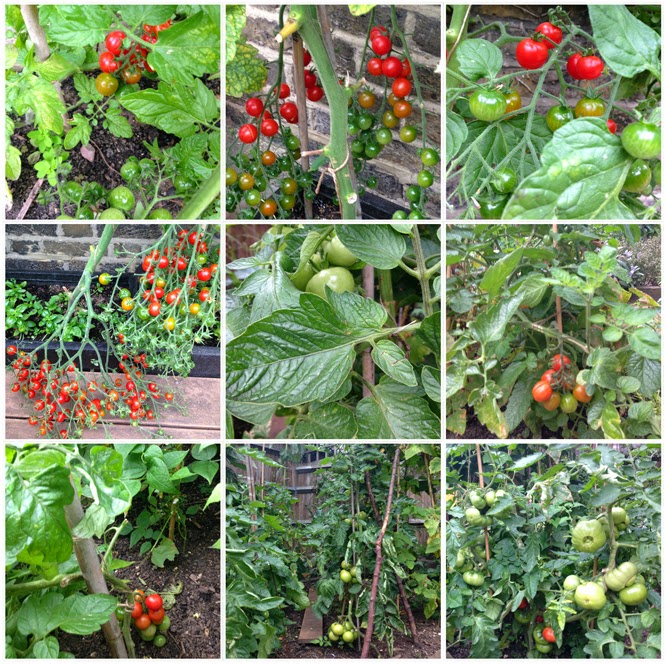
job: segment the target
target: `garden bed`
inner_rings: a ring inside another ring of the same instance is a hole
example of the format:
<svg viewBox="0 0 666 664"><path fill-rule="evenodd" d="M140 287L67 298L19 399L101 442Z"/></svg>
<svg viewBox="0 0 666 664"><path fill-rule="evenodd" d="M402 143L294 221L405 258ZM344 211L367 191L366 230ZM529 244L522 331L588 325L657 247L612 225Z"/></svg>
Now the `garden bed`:
<svg viewBox="0 0 666 664"><path fill-rule="evenodd" d="M73 290L79 282L82 274L73 272L63 272L56 274L49 271L32 271L28 272L7 271L6 278L20 282L27 282L27 290L47 302L49 297L65 290ZM220 378L220 346L195 345L192 355L194 366L189 377ZM86 344L82 357L83 371L94 371L98 353L103 357L109 356L109 368L117 369L118 361L111 355L108 345L94 329L90 335L95 339L95 344ZM67 354L75 355L82 345L77 341L60 343L54 341L49 346L47 357L53 362L57 357L57 350L61 345ZM20 339L6 338L6 345L14 345L27 352L32 352L43 344L43 339ZM123 274L120 278L119 285L134 292L139 290L139 274ZM103 302L93 290L91 294L95 310L99 312ZM7 357L7 364L11 363L11 358ZM148 368L147 373L152 373Z"/></svg>

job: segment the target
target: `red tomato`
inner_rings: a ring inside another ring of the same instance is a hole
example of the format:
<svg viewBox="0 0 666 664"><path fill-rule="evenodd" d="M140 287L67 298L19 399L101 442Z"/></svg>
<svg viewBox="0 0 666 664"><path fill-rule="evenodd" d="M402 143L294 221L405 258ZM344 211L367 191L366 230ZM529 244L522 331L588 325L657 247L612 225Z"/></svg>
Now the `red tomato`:
<svg viewBox="0 0 666 664"><path fill-rule="evenodd" d="M538 381L534 386L532 390L532 395L535 401L540 402L547 402L551 397L553 392L551 386L547 382L543 381Z"/></svg>
<svg viewBox="0 0 666 664"><path fill-rule="evenodd" d="M279 126L275 120L271 119L264 119L261 124L261 131L262 135L270 137L274 135L278 132Z"/></svg>
<svg viewBox="0 0 666 664"><path fill-rule="evenodd" d="M543 630L542 635L545 640L551 643L557 642L556 641L556 637L555 637L553 629L550 627L545 627Z"/></svg>
<svg viewBox="0 0 666 664"><path fill-rule="evenodd" d="M379 26L375 26L371 29L369 37L370 41L374 39L379 36L388 35L389 31L382 25L377 25Z"/></svg>
<svg viewBox="0 0 666 664"><path fill-rule="evenodd" d="M554 374L556 373L555 371L551 369L544 372L541 378L541 380L547 382L550 386L555 381Z"/></svg>
<svg viewBox="0 0 666 664"><path fill-rule="evenodd" d="M304 66L308 66L312 60L311 56L307 50L304 50L303 54L304 62Z"/></svg>
<svg viewBox="0 0 666 664"><path fill-rule="evenodd" d="M304 75L305 87L308 88L314 87L316 85L317 81L316 75L310 70L305 70Z"/></svg>
<svg viewBox="0 0 666 664"><path fill-rule="evenodd" d="M385 59L382 64L382 73L386 76L390 78L396 78L402 75L402 62L396 57L392 56Z"/></svg>
<svg viewBox="0 0 666 664"><path fill-rule="evenodd" d="M290 96L290 90L289 86L285 83L282 83L280 89L279 97L280 99L284 99Z"/></svg>
<svg viewBox="0 0 666 664"><path fill-rule="evenodd" d="M580 53L576 53L568 58L567 63L567 71L571 77L576 80L580 80L577 70L577 66L582 56Z"/></svg>
<svg viewBox="0 0 666 664"><path fill-rule="evenodd" d="M554 371L557 372L561 370L563 364L567 366L571 364L571 360L565 355L560 356L560 354L556 354L551 361L551 366Z"/></svg>
<svg viewBox="0 0 666 664"><path fill-rule="evenodd" d="M374 57L376 58L371 58L368 62L367 67L369 74L374 76L378 76L382 75L383 62L382 59Z"/></svg>
<svg viewBox="0 0 666 664"><path fill-rule="evenodd" d="M578 384L573 390L573 395L577 401L583 403L587 403L591 401L592 397L588 394L586 390L585 385Z"/></svg>
<svg viewBox="0 0 666 664"><path fill-rule="evenodd" d="M292 123L296 123L298 120L298 110L295 104L291 102L285 102L280 108L280 114L287 122Z"/></svg>
<svg viewBox="0 0 666 664"><path fill-rule="evenodd" d="M256 140L258 136L258 132L256 126L249 124L244 124L239 129L239 139L244 143L248 144L252 143Z"/></svg>
<svg viewBox="0 0 666 664"><path fill-rule="evenodd" d="M544 65L548 59L548 49L545 43L536 41L530 38L525 38L517 46L516 53L516 57L519 64L526 69L538 69Z"/></svg>
<svg viewBox="0 0 666 664"><path fill-rule="evenodd" d="M392 45L391 41L387 36L383 35L378 35L373 39L371 41L371 45L372 49L376 55L380 56L388 54L392 50Z"/></svg>
<svg viewBox="0 0 666 664"><path fill-rule="evenodd" d="M393 94L397 97L405 98L411 91L412 86L410 82L405 77L401 77L395 79L392 86L392 90Z"/></svg>
<svg viewBox="0 0 666 664"><path fill-rule="evenodd" d="M152 624L150 618L147 614L143 614L135 619L135 624L137 628L142 630L148 628Z"/></svg>
<svg viewBox="0 0 666 664"><path fill-rule="evenodd" d="M542 615L537 615L536 619L536 623L543 623L544 621L544 619Z"/></svg>
<svg viewBox="0 0 666 664"><path fill-rule="evenodd" d="M520 611L521 610L527 608L528 604L527 600L524 597L519 606Z"/></svg>
<svg viewBox="0 0 666 664"><path fill-rule="evenodd" d="M117 70L119 66L119 64L112 53L107 51L100 54L99 57L99 66L102 71L107 73L111 73Z"/></svg>
<svg viewBox="0 0 666 664"><path fill-rule="evenodd" d="M610 132L610 133L615 134L617 130L617 126L615 122L611 119L607 119L607 125Z"/></svg>
<svg viewBox="0 0 666 664"><path fill-rule="evenodd" d="M134 608L131 614L131 617L136 619L140 617L143 613L143 607L141 603L136 601L134 603Z"/></svg>
<svg viewBox="0 0 666 664"><path fill-rule="evenodd" d="M145 602L147 607L149 611L156 611L162 608L163 604L163 600L159 594L152 594L146 598Z"/></svg>
<svg viewBox="0 0 666 664"><path fill-rule="evenodd" d="M577 62L576 69L579 78L586 80L593 80L601 76L604 68L604 63L598 56L584 56Z"/></svg>
<svg viewBox="0 0 666 664"><path fill-rule="evenodd" d="M251 98L246 101L246 111L250 116L257 117L262 113L264 106L263 102L261 99L254 97Z"/></svg>
<svg viewBox="0 0 666 664"><path fill-rule="evenodd" d="M163 622L165 616L165 612L163 608L156 610L149 610L148 615L152 623L158 625Z"/></svg>
<svg viewBox="0 0 666 664"><path fill-rule="evenodd" d="M402 72L402 76L405 77L409 77L411 74L411 66L408 59L406 57L403 61Z"/></svg>
<svg viewBox="0 0 666 664"><path fill-rule="evenodd" d="M108 51L114 55L120 55L122 43L126 36L126 33L118 30L109 33L106 38L105 43Z"/></svg>
<svg viewBox="0 0 666 664"><path fill-rule="evenodd" d="M542 34L546 37L543 41L548 49L556 48L555 47L562 42L562 31L559 27L555 26L549 22L544 22L537 27L536 32Z"/></svg>
<svg viewBox="0 0 666 664"><path fill-rule="evenodd" d="M324 92L322 88L318 86L314 86L306 89L306 95L309 100L313 102L316 102L322 99L324 95Z"/></svg>

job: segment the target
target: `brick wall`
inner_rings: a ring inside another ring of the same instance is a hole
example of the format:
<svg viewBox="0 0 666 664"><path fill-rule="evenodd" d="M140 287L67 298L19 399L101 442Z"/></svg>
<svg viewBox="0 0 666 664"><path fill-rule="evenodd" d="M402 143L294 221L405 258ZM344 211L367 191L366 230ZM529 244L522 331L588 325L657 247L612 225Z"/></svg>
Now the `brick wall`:
<svg viewBox="0 0 666 664"><path fill-rule="evenodd" d="M6 224L5 232L6 270L47 270L80 272L85 266L90 255L90 247L97 244L103 230L103 224L87 223L79 224ZM161 227L156 224L151 225L145 224L131 225L119 224L107 251L107 255L99 264L97 270L109 270L118 266L126 265L128 259L122 255L123 250L138 253L154 243L161 235ZM121 255L115 255L118 249Z"/></svg>
<svg viewBox="0 0 666 664"><path fill-rule="evenodd" d="M426 106L428 142L438 147L441 142L441 119L442 81L435 69L441 62L441 5L415 5L397 8L399 27L405 32L412 57L417 65L417 74ZM368 175L373 174L378 178L378 187L373 193L404 208L408 205L403 196L405 187L415 183L416 175L422 167L417 151L421 144L421 137L411 144L402 144L395 129L394 139L377 158L369 162ZM342 77L348 74L354 80L361 61L370 15L355 17L350 14L348 5L327 6L332 27L338 75ZM244 33L249 43L259 49L259 56L268 62L268 83L275 81L278 52L276 40L278 5L247 5L247 24ZM318 103L308 102L308 124L311 150L326 144L330 125L328 107L325 99ZM247 96L240 99L230 97L226 99L227 135L235 135L240 125L248 121L244 106ZM440 182L438 178L430 191L427 209L432 218L441 218L440 205ZM293 88L293 68L291 39L287 39L285 46L285 70L287 83ZM383 94L384 77L371 77L364 68L369 88L379 96ZM376 8L375 16L377 23L390 26L390 9L385 6ZM421 129L421 115L415 106L410 121Z"/></svg>

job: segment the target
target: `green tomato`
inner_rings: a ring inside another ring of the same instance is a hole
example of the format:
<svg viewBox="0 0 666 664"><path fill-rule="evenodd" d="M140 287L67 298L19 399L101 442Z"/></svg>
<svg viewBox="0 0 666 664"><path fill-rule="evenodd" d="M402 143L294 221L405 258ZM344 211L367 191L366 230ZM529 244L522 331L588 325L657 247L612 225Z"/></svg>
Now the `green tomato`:
<svg viewBox="0 0 666 664"><path fill-rule="evenodd" d="M499 194L507 194L512 192L515 190L517 183L517 177L515 171L508 167L502 167L496 171L490 184L492 189Z"/></svg>
<svg viewBox="0 0 666 664"><path fill-rule="evenodd" d="M337 636L341 636L344 632L345 630L342 624L336 622L334 623L333 623L330 630L333 634Z"/></svg>
<svg viewBox="0 0 666 664"><path fill-rule="evenodd" d="M125 216L122 211L115 208L108 208L101 213L99 217L100 220L124 220Z"/></svg>
<svg viewBox="0 0 666 664"><path fill-rule="evenodd" d="M345 570L341 570L339 575L341 580L346 584L351 582L352 578L352 576L349 571Z"/></svg>
<svg viewBox="0 0 666 664"><path fill-rule="evenodd" d="M89 220L94 219L94 213L89 206L84 206L79 209L77 213L76 218L80 220L83 219Z"/></svg>
<svg viewBox="0 0 666 664"><path fill-rule="evenodd" d="M560 407L561 411L565 413L570 413L574 412L577 408L578 402L574 396L570 393L566 393L561 396Z"/></svg>
<svg viewBox="0 0 666 664"><path fill-rule="evenodd" d="M127 161L123 165L120 170L121 177L128 182L138 176L140 172L140 169L138 161L136 158L132 158Z"/></svg>
<svg viewBox="0 0 666 664"><path fill-rule="evenodd" d="M596 551L606 543L606 535L602 526L598 520L581 520L574 528L572 534L572 545L578 551L592 553Z"/></svg>
<svg viewBox="0 0 666 664"><path fill-rule="evenodd" d="M317 295L325 299L326 298L325 287L328 286L331 290L339 293L346 291L351 292L355 288L354 279L350 272L343 267L333 267L320 271L311 278L306 287L306 291Z"/></svg>
<svg viewBox="0 0 666 664"><path fill-rule="evenodd" d="M496 501L496 495L494 491L490 490L486 492L485 497L485 501L488 507L492 507Z"/></svg>
<svg viewBox="0 0 666 664"><path fill-rule="evenodd" d="M553 132L574 119L573 110L567 106L558 105L550 108L546 115L546 122L549 129Z"/></svg>
<svg viewBox="0 0 666 664"><path fill-rule="evenodd" d="M405 198L409 201L417 204L420 200L421 192L421 188L417 185L409 185L405 191Z"/></svg>
<svg viewBox="0 0 666 664"><path fill-rule="evenodd" d="M77 203L81 201L83 194L83 189L82 185L77 182L73 181L69 181L62 187L62 194L64 195L65 199L75 203Z"/></svg>
<svg viewBox="0 0 666 664"><path fill-rule="evenodd" d="M465 564L466 560L466 558L462 550L459 550L457 553L454 568L458 569L462 568Z"/></svg>
<svg viewBox="0 0 666 664"><path fill-rule="evenodd" d="M191 189L193 185L188 179L178 173L172 180L175 189L177 193L182 193L186 192Z"/></svg>
<svg viewBox="0 0 666 664"><path fill-rule="evenodd" d="M564 581L563 586L565 590L575 590L582 582L578 576L574 575L568 575Z"/></svg>
<svg viewBox="0 0 666 664"><path fill-rule="evenodd" d="M506 100L503 94L496 90L477 89L472 95L469 100L470 111L475 118L485 122L494 122L502 118L506 111Z"/></svg>
<svg viewBox="0 0 666 664"><path fill-rule="evenodd" d="M339 641L339 639L340 637L335 634L331 629L328 634L328 637L330 641L335 642Z"/></svg>
<svg viewBox="0 0 666 664"><path fill-rule="evenodd" d="M162 633L166 633L167 632L169 628L171 623L170 619L168 615L165 615L163 620L162 622L158 627L158 631Z"/></svg>
<svg viewBox="0 0 666 664"><path fill-rule="evenodd" d="M173 218L171 214L167 209L163 208L154 208L149 215L147 219L171 219Z"/></svg>
<svg viewBox="0 0 666 664"><path fill-rule="evenodd" d="M139 630L141 638L146 641L152 640L155 636L157 629L156 625L152 624L144 630Z"/></svg>
<svg viewBox="0 0 666 664"><path fill-rule="evenodd" d="M470 501L474 507L478 510L484 509L487 505L485 500L483 496L479 492L474 490L470 492L469 497Z"/></svg>
<svg viewBox="0 0 666 664"><path fill-rule="evenodd" d="M421 160L424 166L435 166L439 161L439 154L436 149L430 148L425 148L420 152Z"/></svg>
<svg viewBox="0 0 666 664"><path fill-rule="evenodd" d="M625 509L619 506L614 506L612 509L612 517L613 521L616 525L621 523L625 521L627 517L627 514Z"/></svg>
<svg viewBox="0 0 666 664"><path fill-rule="evenodd" d="M632 164L623 184L623 190L633 193L641 193L650 182L651 180L651 170L648 164L641 159L637 159Z"/></svg>
<svg viewBox="0 0 666 664"><path fill-rule="evenodd" d="M606 597L602 588L598 583L588 582L577 586L574 597L577 607L596 611L601 609L606 603Z"/></svg>
<svg viewBox="0 0 666 664"><path fill-rule="evenodd" d="M605 574L604 580L608 588L616 592L621 590L633 582L638 572L637 566L630 562L624 562L614 569Z"/></svg>
<svg viewBox="0 0 666 664"><path fill-rule="evenodd" d="M417 176L417 184L424 188L429 188L433 184L434 178L433 174L429 171L424 169L419 172Z"/></svg>
<svg viewBox="0 0 666 664"><path fill-rule="evenodd" d="M342 635L343 642L350 643L355 640L354 639L354 633L351 631L345 631Z"/></svg>
<svg viewBox="0 0 666 664"><path fill-rule="evenodd" d="M661 186L661 161L658 161L652 170L653 171L653 175L655 186Z"/></svg>
<svg viewBox="0 0 666 664"><path fill-rule="evenodd" d="M403 210L397 210L392 214L392 219L401 220L406 220L408 217L408 213Z"/></svg>
<svg viewBox="0 0 666 664"><path fill-rule="evenodd" d="M518 623L523 624L529 624L531 621L531 614L527 611L519 610L514 613L514 617Z"/></svg>
<svg viewBox="0 0 666 664"><path fill-rule="evenodd" d="M639 583L635 583L620 590L619 596L620 600L626 605L631 606L635 606L642 603L647 597L647 589L645 585Z"/></svg>
<svg viewBox="0 0 666 664"><path fill-rule="evenodd" d="M358 118L357 123L361 130L366 130L370 128L373 124L374 120L372 115L368 113L362 113Z"/></svg>
<svg viewBox="0 0 666 664"><path fill-rule="evenodd" d="M66 215L58 215L60 216L56 217L56 220L74 220L74 217L73 217Z"/></svg>
<svg viewBox="0 0 666 664"><path fill-rule="evenodd" d="M125 612L123 608L118 606L115 610L115 614L117 619L119 620L123 620L125 616Z"/></svg>
<svg viewBox="0 0 666 664"><path fill-rule="evenodd" d="M118 186L109 192L107 199L110 205L125 212L132 210L135 203L134 195L126 186Z"/></svg>
<svg viewBox="0 0 666 664"><path fill-rule="evenodd" d="M315 273L314 269L310 263L308 262L300 273L296 273L290 276L290 279L293 285L300 291L305 291L308 283Z"/></svg>
<svg viewBox="0 0 666 664"><path fill-rule="evenodd" d="M479 212L482 219L501 219L504 210L508 201L508 196L504 196L496 199L478 199L479 207Z"/></svg>
<svg viewBox="0 0 666 664"><path fill-rule="evenodd" d="M153 643L154 647L162 648L166 643L166 639L163 635L159 634L154 638Z"/></svg>
<svg viewBox="0 0 666 664"><path fill-rule="evenodd" d="M483 585L484 581L483 575L477 572L468 571L463 574L463 579L466 584L476 587Z"/></svg>
<svg viewBox="0 0 666 664"><path fill-rule="evenodd" d="M146 321L150 319L151 317L147 309L146 309L142 307L138 308L137 313L138 318L142 321Z"/></svg>
<svg viewBox="0 0 666 664"><path fill-rule="evenodd" d="M547 643L546 645L539 643L537 643L535 647L540 652L546 654L552 651L552 645Z"/></svg>
<svg viewBox="0 0 666 664"><path fill-rule="evenodd" d="M347 248L342 242L336 234L331 240L328 246L326 255L330 263L335 266L348 267L358 262L358 260Z"/></svg>
<svg viewBox="0 0 666 664"><path fill-rule="evenodd" d="M533 637L536 643L540 645L548 645L548 640L544 639L542 634L544 627L537 625L533 631Z"/></svg>
<svg viewBox="0 0 666 664"><path fill-rule="evenodd" d="M376 131L375 136L376 141L381 145L386 145L390 143L392 139L392 134L391 130L385 127L382 127Z"/></svg>
<svg viewBox="0 0 666 664"><path fill-rule="evenodd" d="M661 152L661 131L659 127L653 124L641 122L635 122L628 125L623 131L621 137L621 141L624 148L630 155L638 159L652 159L660 156Z"/></svg>

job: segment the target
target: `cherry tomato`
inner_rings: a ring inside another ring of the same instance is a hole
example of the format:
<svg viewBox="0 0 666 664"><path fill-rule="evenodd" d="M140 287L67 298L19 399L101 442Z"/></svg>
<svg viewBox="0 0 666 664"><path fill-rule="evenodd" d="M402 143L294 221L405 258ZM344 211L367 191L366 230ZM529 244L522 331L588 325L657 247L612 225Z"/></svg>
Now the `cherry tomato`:
<svg viewBox="0 0 666 664"><path fill-rule="evenodd" d="M148 615L154 625L159 625L163 622L165 615L164 609L160 607L159 609L155 610L149 610Z"/></svg>
<svg viewBox="0 0 666 664"><path fill-rule="evenodd" d="M554 132L558 129L572 120L573 120L573 112L568 106L556 105L549 109L546 115L546 122L549 129Z"/></svg>
<svg viewBox="0 0 666 664"><path fill-rule="evenodd" d="M588 395L584 384L577 384L573 391L573 395L577 401L583 403L587 403L591 401L592 397Z"/></svg>
<svg viewBox="0 0 666 664"><path fill-rule="evenodd" d="M104 286L108 285L111 281L111 275L108 273L103 273L99 275L98 280L99 283Z"/></svg>
<svg viewBox="0 0 666 664"><path fill-rule="evenodd" d="M321 100L324 95L324 92L322 88L318 86L314 86L312 87L306 88L306 96L310 101L315 102Z"/></svg>
<svg viewBox="0 0 666 664"><path fill-rule="evenodd" d="M368 73L374 76L378 76L382 75L382 59L374 57L369 60L367 65Z"/></svg>
<svg viewBox="0 0 666 664"><path fill-rule="evenodd" d="M650 182L651 180L651 170L647 162L641 159L637 159L632 164L623 184L623 190L633 193L641 193Z"/></svg>
<svg viewBox="0 0 666 664"><path fill-rule="evenodd" d="M546 401L541 403L547 411L555 411L560 404L561 398L560 393L553 393L551 397Z"/></svg>
<svg viewBox="0 0 666 664"><path fill-rule="evenodd" d="M632 156L639 159L652 159L658 157L661 153L661 130L657 125L643 122L635 122L628 125L623 131L621 137L621 141L624 149Z"/></svg>
<svg viewBox="0 0 666 664"><path fill-rule="evenodd" d="M400 130L399 135L401 140L406 143L411 143L416 139L417 135L417 129L412 125L404 125Z"/></svg>
<svg viewBox="0 0 666 664"><path fill-rule="evenodd" d="M272 216L276 213L277 209L277 204L274 199L270 198L263 202L260 207L260 212L264 217L268 217Z"/></svg>
<svg viewBox="0 0 666 664"><path fill-rule="evenodd" d="M549 22L543 22L536 28L536 32L543 34L546 39L542 41L545 43L548 49L552 49L556 47L556 45L560 44L562 40L562 31L559 27L555 26Z"/></svg>
<svg viewBox="0 0 666 664"><path fill-rule="evenodd" d="M617 127L616 122L609 118L607 121L607 125L609 130L611 134L615 134L617 130Z"/></svg>
<svg viewBox="0 0 666 664"><path fill-rule="evenodd" d="M246 103L246 111L250 116L257 117L261 114L264 108L264 105L262 100L253 96L252 98L248 99Z"/></svg>
<svg viewBox="0 0 666 664"><path fill-rule="evenodd" d="M409 117L412 112L412 107L411 103L407 101L402 100L395 103L393 108L393 112L397 118L403 119Z"/></svg>
<svg viewBox="0 0 666 664"><path fill-rule="evenodd" d="M304 66L306 67L309 65L312 60L312 58L310 54L307 50L304 50L303 54L304 62Z"/></svg>
<svg viewBox="0 0 666 664"><path fill-rule="evenodd" d="M396 57L392 56L385 59L382 63L382 73L389 78L396 78L402 76L402 62Z"/></svg>
<svg viewBox="0 0 666 664"><path fill-rule="evenodd" d="M108 51L115 56L120 55L122 45L123 41L126 37L126 33L118 30L109 33L106 38L105 43Z"/></svg>
<svg viewBox="0 0 666 664"><path fill-rule="evenodd" d="M99 59L99 63L100 69L104 72L110 73L115 71L119 68L119 63L115 59L114 55L110 52L107 51L100 54Z"/></svg>
<svg viewBox="0 0 666 664"><path fill-rule="evenodd" d="M584 56L579 59L576 64L576 73L579 78L585 80L593 80L601 76L604 68L604 63L598 56Z"/></svg>
<svg viewBox="0 0 666 664"><path fill-rule="evenodd" d="M395 113L387 110L383 113L382 120L384 126L390 129L397 127L399 124L399 120Z"/></svg>
<svg viewBox="0 0 666 664"><path fill-rule="evenodd" d="M469 100L470 111L474 117L485 122L493 122L498 120L506 113L506 100L503 94L496 90L488 90L480 88L473 93ZM396 115L400 116L396 111Z"/></svg>
<svg viewBox="0 0 666 664"><path fill-rule="evenodd" d="M519 109L522 107L522 100L521 96L518 91L514 89L504 95L506 102L506 108L505 113L509 113Z"/></svg>
<svg viewBox="0 0 666 664"><path fill-rule="evenodd" d="M562 368L563 365L567 366L571 365L571 360L565 355L556 354L551 361L551 367L555 372L559 372Z"/></svg>
<svg viewBox="0 0 666 664"><path fill-rule="evenodd" d="M409 77L411 74L411 66L408 59L406 57L403 61L402 74L403 77Z"/></svg>
<svg viewBox="0 0 666 664"><path fill-rule="evenodd" d="M317 82L316 76L313 72L309 70L305 70L304 74L304 78L305 84L306 89L315 86Z"/></svg>
<svg viewBox="0 0 666 664"><path fill-rule="evenodd" d="M435 166L439 161L439 153L435 149L431 148L424 148L420 153L422 163L426 166Z"/></svg>
<svg viewBox="0 0 666 664"><path fill-rule="evenodd" d="M491 181L491 187L496 193L503 194L507 194L512 192L515 190L517 183L517 177L515 171L509 167L501 167L495 171L493 178Z"/></svg>
<svg viewBox="0 0 666 664"><path fill-rule="evenodd" d="M367 91L362 91L358 96L358 101L360 106L365 109L370 109L375 105L376 101L376 97L374 93Z"/></svg>
<svg viewBox="0 0 666 664"><path fill-rule="evenodd" d="M392 49L392 45L391 40L386 36L381 34L377 34L375 38L371 40L371 47L375 54L379 56L385 55L389 53Z"/></svg>
<svg viewBox="0 0 666 664"><path fill-rule="evenodd" d="M581 53L577 53L570 56L567 61L567 71L571 77L579 81L581 77L578 75L577 68L578 63L582 57Z"/></svg>
<svg viewBox="0 0 666 664"><path fill-rule="evenodd" d="M532 395L535 401L540 402L547 402L552 396L553 392L551 386L547 382L543 381L538 381L532 389Z"/></svg>
<svg viewBox="0 0 666 664"><path fill-rule="evenodd" d="M599 98L593 98L584 97L577 102L575 109L575 118L586 117L595 117L602 116L605 111L605 103Z"/></svg>
<svg viewBox="0 0 666 664"><path fill-rule="evenodd" d="M411 91L412 85L405 77L399 77L401 78L396 78L392 85L392 92L398 97L405 98Z"/></svg>
<svg viewBox="0 0 666 664"><path fill-rule="evenodd" d="M134 307L134 302L132 298L130 297L125 297L121 302L121 306L123 310L127 311L131 311Z"/></svg>
<svg viewBox="0 0 666 664"><path fill-rule="evenodd" d="M278 132L279 128L278 124L275 120L271 119L264 119L261 124L261 131L262 135L270 137L274 135Z"/></svg>
<svg viewBox="0 0 666 664"><path fill-rule="evenodd" d="M284 99L290 96L291 92L289 87L285 82L281 83L281 84L279 96L280 99Z"/></svg>
<svg viewBox="0 0 666 664"><path fill-rule="evenodd" d="M122 74L123 78L126 84L130 85L138 83L142 76L141 71L137 68L123 69Z"/></svg>
<svg viewBox="0 0 666 664"><path fill-rule="evenodd" d="M135 624L137 629L144 630L148 628L152 624L150 618L147 614L143 614L135 619Z"/></svg>
<svg viewBox="0 0 666 664"><path fill-rule="evenodd" d="M516 59L521 66L526 69L537 69L543 66L548 59L548 48L544 42L538 42L530 38L525 38L517 45L516 54Z"/></svg>
<svg viewBox="0 0 666 664"><path fill-rule="evenodd" d="M258 132L256 126L249 124L244 124L239 129L239 138L243 143L248 144L252 143L257 140Z"/></svg>
<svg viewBox="0 0 666 664"><path fill-rule="evenodd" d="M17 351L17 347L15 345L11 345L7 347L6 351L7 355L11 356L16 355Z"/></svg>
<svg viewBox="0 0 666 664"><path fill-rule="evenodd" d="M574 396L569 393L564 393L561 398L560 408L562 412L567 413L572 413L577 409L578 403Z"/></svg>
<svg viewBox="0 0 666 664"><path fill-rule="evenodd" d="M115 93L118 88L118 81L115 77L108 73L103 73L98 75L95 81L95 85L97 92L103 96L109 96Z"/></svg>
<svg viewBox="0 0 666 664"><path fill-rule="evenodd" d="M133 610L131 614L131 617L135 619L140 617L143 613L143 607L141 603L137 601L135 601Z"/></svg>
<svg viewBox="0 0 666 664"><path fill-rule="evenodd" d="M482 219L501 219L503 212L508 200L508 196L503 196L492 199L479 199L479 212Z"/></svg>
<svg viewBox="0 0 666 664"><path fill-rule="evenodd" d="M150 304L148 308L148 312L150 316L155 317L159 315L161 308L161 304L160 306L159 302L155 301Z"/></svg>
<svg viewBox="0 0 666 664"><path fill-rule="evenodd" d="M287 122L292 123L296 123L298 120L298 110L295 104L291 102L285 102L280 108L280 114Z"/></svg>

